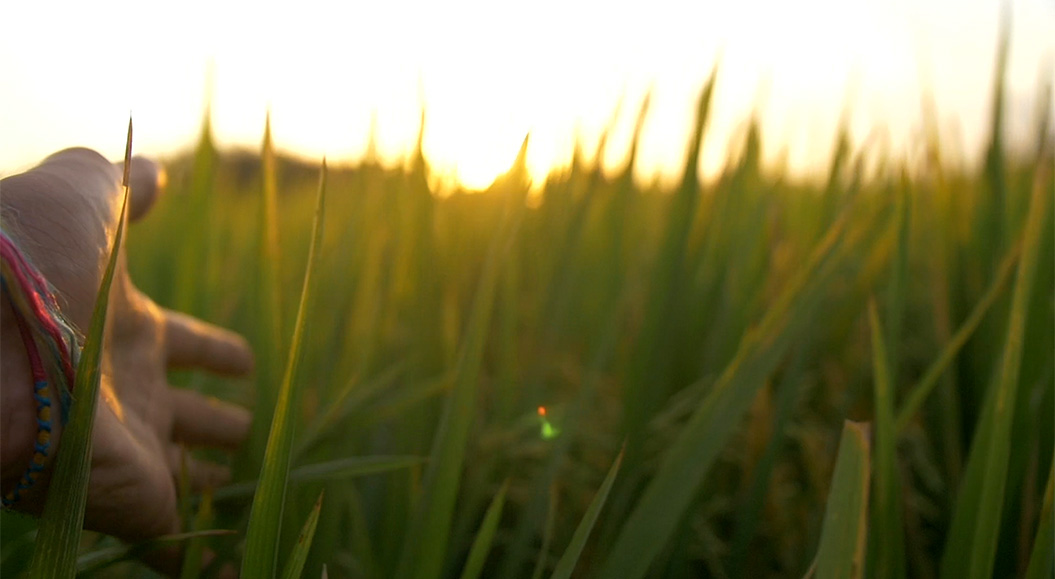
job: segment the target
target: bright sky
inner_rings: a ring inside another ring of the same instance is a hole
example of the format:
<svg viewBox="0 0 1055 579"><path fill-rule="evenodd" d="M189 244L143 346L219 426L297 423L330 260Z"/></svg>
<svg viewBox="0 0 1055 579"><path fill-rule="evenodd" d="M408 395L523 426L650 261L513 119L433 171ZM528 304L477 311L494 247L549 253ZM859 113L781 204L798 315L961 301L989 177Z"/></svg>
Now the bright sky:
<svg viewBox="0 0 1055 579"><path fill-rule="evenodd" d="M999 0L744 0L732 2L557 0L502 2L491 0L390 0L377 2L201 0L162 3L145 0L5 1L0 54L0 175L23 170L54 150L73 145L90 146L115 159L122 153L128 111L135 117L137 152L163 156L192 145L199 130L212 68L213 127L220 146L258 147L269 106L277 147L306 157L352 160L364 153L374 115L382 158L394 163L414 144L422 99L427 108L425 152L437 171L481 187L510 164L525 134L531 132L529 163L537 178L551 166L567 163L577 133L590 151L622 96L624 102L608 163L621 160L640 100L651 86L654 98L640 153L639 175L673 174L683 159L695 99L718 54L722 57L712 126L703 161L705 171L715 171L728 155L725 145L754 108L760 110L766 156L773 160L786 152L791 169L800 174L817 170L829 154L839 114L850 99L854 140L863 141L875 127L885 127L891 150L900 155L920 134L921 77L932 84L941 123L969 161L979 157L988 111L1000 9ZM1011 136L1028 136L1037 108L1038 79L1055 58L1055 0L1013 0L1009 106Z"/></svg>

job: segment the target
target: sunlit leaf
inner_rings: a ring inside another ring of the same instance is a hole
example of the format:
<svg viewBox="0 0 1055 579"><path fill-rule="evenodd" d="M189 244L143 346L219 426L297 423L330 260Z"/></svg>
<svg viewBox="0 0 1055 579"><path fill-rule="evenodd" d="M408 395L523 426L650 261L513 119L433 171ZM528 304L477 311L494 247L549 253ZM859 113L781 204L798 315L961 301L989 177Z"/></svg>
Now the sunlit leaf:
<svg viewBox="0 0 1055 579"><path fill-rule="evenodd" d="M280 526L283 514L292 449L295 414L299 397L294 387L303 346L303 333L312 299L318 253L323 231L326 185L326 165L324 160L321 169L311 244L308 256L300 302L285 373L278 397L258 486L255 493L246 536L246 549L242 565L242 575L246 577L270 577L275 574Z"/></svg>

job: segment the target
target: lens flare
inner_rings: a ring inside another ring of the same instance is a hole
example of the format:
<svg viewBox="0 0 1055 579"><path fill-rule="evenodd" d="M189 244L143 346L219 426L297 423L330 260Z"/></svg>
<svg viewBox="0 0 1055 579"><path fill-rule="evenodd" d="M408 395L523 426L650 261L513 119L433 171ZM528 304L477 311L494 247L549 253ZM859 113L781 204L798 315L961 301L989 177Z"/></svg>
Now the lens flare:
<svg viewBox="0 0 1055 579"><path fill-rule="evenodd" d="M545 406L539 406L537 409L538 416L540 417L541 424L540 437L545 440L550 440L556 437L560 434L560 430L553 425L547 418L547 410Z"/></svg>

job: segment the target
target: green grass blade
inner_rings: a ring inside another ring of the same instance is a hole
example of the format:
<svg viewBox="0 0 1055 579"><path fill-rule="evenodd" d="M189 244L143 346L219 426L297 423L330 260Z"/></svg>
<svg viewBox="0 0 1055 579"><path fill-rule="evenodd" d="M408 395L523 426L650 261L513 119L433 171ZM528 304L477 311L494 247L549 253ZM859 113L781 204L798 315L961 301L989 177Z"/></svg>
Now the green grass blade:
<svg viewBox="0 0 1055 579"><path fill-rule="evenodd" d="M313 541L320 514L324 492L320 494L301 531L285 567L283 574L283 579L297 579L301 577L305 563Z"/></svg>
<svg viewBox="0 0 1055 579"><path fill-rule="evenodd" d="M510 480L507 479L493 499L487 510L478 532L475 538L460 579L475 579L479 577L491 548L501 517Z"/></svg>
<svg viewBox="0 0 1055 579"><path fill-rule="evenodd" d="M817 246L808 260L774 302L759 325L745 335L734 358L683 428L680 434L667 451L657 472L619 533L600 575L607 578L636 579L643 576L674 532L682 514L689 505L710 468L744 416L759 389L779 362L794 336L803 326L808 303L816 303L819 285L826 277L832 261L831 257L842 238L846 220L840 218Z"/></svg>
<svg viewBox="0 0 1055 579"><path fill-rule="evenodd" d="M541 547L537 554L537 558L532 575L532 579L540 579L545 569L553 536L558 502L558 493L556 485L551 485L549 495L546 519L544 526L542 542Z"/></svg>
<svg viewBox="0 0 1055 579"><path fill-rule="evenodd" d="M424 463L424 458L408 455L374 456L352 457L301 466L290 470L288 479L291 484L339 479L347 479L409 468ZM243 498L253 495L258 487L258 481L246 481L219 488L214 493L214 501L217 502Z"/></svg>
<svg viewBox="0 0 1055 579"><path fill-rule="evenodd" d="M314 273L323 230L326 184L326 164L324 159L321 169L312 235L301 296L284 378L279 392L260 477L260 483L254 496L246 538L246 549L242 566L242 575L246 577L272 577L275 573L279 534L287 488L298 396L293 386L301 356L304 327L313 293Z"/></svg>
<svg viewBox="0 0 1055 579"><path fill-rule="evenodd" d="M870 539L869 576L879 578L898 578L906 576L905 544L901 494L897 456L897 435L894 419L899 368L898 354L902 336L902 322L905 306L908 274L911 203L908 186L903 183L896 192L894 228L896 244L887 288L885 333L875 302L871 301L868 308L872 342L874 386L875 456L875 469L874 516Z"/></svg>
<svg viewBox="0 0 1055 579"><path fill-rule="evenodd" d="M803 382L804 365L809 355L812 341L808 338L797 346L787 370L776 387L776 407L772 433L780 433L770 438L762 455L754 468L754 474L745 494L737 518L737 525L730 548L729 569L745 570L750 553L750 548L766 503L766 495L772 483L774 470L777 466L781 451L787 443L787 432Z"/></svg>
<svg viewBox="0 0 1055 579"><path fill-rule="evenodd" d="M571 542L558 562L551 579L569 579L576 565L595 524L602 510L619 471L625 451L624 449L617 456L606 477L572 536Z"/></svg>
<svg viewBox="0 0 1055 579"><path fill-rule="evenodd" d="M418 515L413 518L405 538L398 576L432 579L440 575L447 547L455 503L459 488L469 430L474 418L478 381L495 298L498 276L508 253L524 207L522 199L510 197L512 204L494 233L484 269L480 277L466 333L461 345L452 390L436 433L423 486L424 494L419 503Z"/></svg>
<svg viewBox="0 0 1055 579"><path fill-rule="evenodd" d="M13 512L0 510L0 577L25 577L28 569L33 552L33 546L37 533L38 521Z"/></svg>
<svg viewBox="0 0 1055 579"><path fill-rule="evenodd" d="M276 402L276 393L272 385L280 379L283 344L282 322L283 318L281 294L277 196L277 169L271 132L270 111L266 118L261 155L262 177L261 205L258 228L259 238L258 314L265 327L259 333L259 341L258 396L249 443L250 464L254 470L265 450L269 427L268 417L272 417Z"/></svg>
<svg viewBox="0 0 1055 579"><path fill-rule="evenodd" d="M180 460L179 471L176 477L176 482L178 511L179 521L185 521L190 520L193 506L190 499L191 493L188 468L187 467L188 451L185 445L181 444L179 448L180 456Z"/></svg>
<svg viewBox="0 0 1055 579"><path fill-rule="evenodd" d="M604 323L596 343L592 347L593 351L582 382L561 421L564 425L549 451L545 465L534 482L531 497L521 507L521 514L506 549L504 560L498 572L499 576L511 576L520 573L528 560L534 555L536 562L533 577L541 576L544 567L550 564L550 544L552 540L556 506L558 502L557 482L561 472L562 465L566 465L577 441L582 437L583 418L598 399L604 374L602 369L609 366L616 357L619 332L625 319L625 304L617 303L612 308L609 320ZM543 543L541 552L536 550L534 543L539 527L543 527ZM546 519L541 520L544 512Z"/></svg>
<svg viewBox="0 0 1055 579"><path fill-rule="evenodd" d="M277 170L271 131L270 112L268 112L265 123L265 132L262 150L263 190L263 210L261 214L262 223L260 228L261 262L265 285L262 289L265 293L263 308L267 317L267 326L266 334L275 348L274 352L281 351L282 335L282 306L280 276L278 266L280 255L279 247L277 195Z"/></svg>
<svg viewBox="0 0 1055 579"><path fill-rule="evenodd" d="M975 579L991 576L996 555L1011 446L1012 423L1019 382L1019 375L1030 296L1036 274L1044 222L1049 212L1049 194L1038 170L1024 232L1022 255L1017 270L1005 343L997 377L993 385L995 391L987 398L972 445L965 477L953 516L943 556L941 575L947 578L967 577Z"/></svg>
<svg viewBox="0 0 1055 579"><path fill-rule="evenodd" d="M978 208L978 248L982 253L979 257L984 260L986 271L991 271L995 264L995 258L1005 238L1006 222L1009 208L1008 203L1007 164L1005 160L1006 148L1004 143L1005 121L1006 85L1011 37L1011 3L1003 3L1001 11L990 117L989 139L984 162L984 176L990 189Z"/></svg>
<svg viewBox="0 0 1055 579"><path fill-rule="evenodd" d="M425 460L420 457L408 455L391 456L353 457L298 467L291 472L290 480L297 483L312 481L363 476L407 468L421 464Z"/></svg>
<svg viewBox="0 0 1055 579"><path fill-rule="evenodd" d="M73 402L69 419L62 436L62 449L58 455L39 529L30 569L30 578L73 577L76 571L77 556L84 519L92 454L92 433L100 386L102 354L110 291L124 236L129 195L129 179L131 164L132 122L129 118L124 167L122 206L108 261L94 305L90 325L76 370Z"/></svg>
<svg viewBox="0 0 1055 579"><path fill-rule="evenodd" d="M1053 485L1055 485L1055 467L1053 467L1049 474L1035 540L1033 544L1033 549L1024 579L1041 579L1050 578L1055 570L1055 527L1055 512L1053 512Z"/></svg>
<svg viewBox="0 0 1055 579"><path fill-rule="evenodd" d="M895 253L891 264L886 303L886 345L894 349L887 357L890 381L896 385L899 376L897 354L897 347L902 335L902 321L906 298L909 257L909 241L911 217L911 201L908 196L908 187L902 186L896 193L894 230L896 237Z"/></svg>
<svg viewBox="0 0 1055 579"><path fill-rule="evenodd" d="M358 380L349 380L341 389L318 418L307 424L303 433L299 435L294 454L295 459L303 455L324 440L327 434L332 434L340 423L378 392L387 388L408 369L408 360L404 360L398 362L368 382L362 383Z"/></svg>
<svg viewBox="0 0 1055 579"><path fill-rule="evenodd" d="M896 421L896 431L902 434L912 418L920 409L926 399L938 384L941 377L976 330L992 306L1002 294L1010 278L1020 253L1021 243L1010 250L1000 266L996 277L990 285L983 296L975 305L968 317L958 329L955 334L943 348L937 359L930 365L922 378L913 386L898 413Z"/></svg>
<svg viewBox="0 0 1055 579"><path fill-rule="evenodd" d="M863 577L864 572L870 469L868 429L866 424L845 421L824 518L816 564L816 579L842 579Z"/></svg>
<svg viewBox="0 0 1055 579"><path fill-rule="evenodd" d="M699 163L712 107L719 66L716 62L697 100L694 125L680 185L671 200L667 221L662 227L664 238L651 276L647 316L640 340L643 354L635 358L637 362L623 399L623 410L628 448L628 468L633 469L640 459L640 448L649 419L659 410L666 397L671 393L669 369L672 365L672 349L664 345L665 337L674 334L683 318L679 301L684 294L688 247L700 198Z"/></svg>
<svg viewBox="0 0 1055 579"><path fill-rule="evenodd" d="M201 573L203 556L205 547L203 537L194 537L190 539L184 554L181 569L181 579L193 579L199 577ZM195 518L193 531L205 529L211 526L213 518L212 497L212 492L207 490L204 495Z"/></svg>
<svg viewBox="0 0 1055 579"><path fill-rule="evenodd" d="M890 371L891 365L883 330L874 300L868 307L873 350L874 396L876 429L875 446L875 484L872 534L871 577L905 577L905 549L900 486L897 459L897 437L894 427L894 388Z"/></svg>
<svg viewBox="0 0 1055 579"><path fill-rule="evenodd" d="M214 211L216 171L218 162L218 156L213 137L211 122L211 95L208 95L203 116L201 133L193 154L192 166L188 194L185 202L180 209L185 219L192 219L199 223L204 219L208 225L216 225ZM208 272L210 242L214 237L215 227L208 227L206 234L186 236L182 243L175 266L179 279L201 279L203 271ZM201 296L197 284L191 283L180 283L175 291L174 304L176 309L184 312L197 313L199 309Z"/></svg>
<svg viewBox="0 0 1055 579"><path fill-rule="evenodd" d="M200 538L236 535L237 531L222 529L209 529L205 530L166 535L142 542L130 545L123 544L87 552L80 555L77 560L77 575L89 575L121 562L135 560L153 551L188 541Z"/></svg>
<svg viewBox="0 0 1055 579"><path fill-rule="evenodd" d="M408 383L395 388L379 399L367 405L361 419L364 427L373 425L403 415L412 408L451 390L455 377L449 373L440 376Z"/></svg>

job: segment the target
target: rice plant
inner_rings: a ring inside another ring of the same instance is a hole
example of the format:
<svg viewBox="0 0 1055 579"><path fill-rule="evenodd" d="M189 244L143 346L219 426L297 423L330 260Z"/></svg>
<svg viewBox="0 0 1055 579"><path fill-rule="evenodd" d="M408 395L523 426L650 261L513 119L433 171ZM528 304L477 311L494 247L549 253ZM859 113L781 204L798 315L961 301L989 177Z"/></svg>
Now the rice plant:
<svg viewBox="0 0 1055 579"><path fill-rule="evenodd" d="M187 535L167 538L187 546L185 577L216 576L226 565L249 577L613 577L958 577L1052 576L1052 482L1055 429L1055 196L1050 118L1039 119L1032 153L1012 155L1002 143L1003 110L994 107L987 161L981 168L956 168L932 136L926 160L891 160L868 171L869 146L855 149L841 132L825 182L797 181L763 162L763 143L754 121L722 174L704 181L696 168L707 133L711 95L722 74L716 67L701 93L683 177L675 187L641 183L632 178L645 103L623 168L613 174L591 161L578 152L571 166L531 184L526 167L529 138L508 171L485 191L434 191L422 145L402 164L387 166L370 156L350 166L319 167L276 154L266 132L260 153L218 152L206 124L195 152L169 161L170 190L144 222L127 231L128 264L135 282L159 302L234 328L251 339L261 363L254 379L234 382L176 373L171 381L255 408L251 439L232 461L237 479L205 496L183 496ZM50 509L40 521L4 512L0 574L50 576L62 569L103 577L135 577L150 573L135 561L138 547L80 530L72 512ZM85 483L83 472L52 490L55 502ZM1003 62L1000 58L993 92L1001 102ZM192 242L172 243L190 229L202 232ZM217 556L202 567L202 548Z"/></svg>

